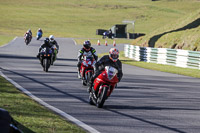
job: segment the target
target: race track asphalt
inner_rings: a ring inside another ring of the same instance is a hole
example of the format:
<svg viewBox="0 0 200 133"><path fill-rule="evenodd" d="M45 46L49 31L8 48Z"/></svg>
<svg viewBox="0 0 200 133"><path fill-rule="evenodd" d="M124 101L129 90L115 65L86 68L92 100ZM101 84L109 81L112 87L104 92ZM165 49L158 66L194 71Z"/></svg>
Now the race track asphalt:
<svg viewBox="0 0 200 133"><path fill-rule="evenodd" d="M60 46L58 57L54 65L50 67L49 72L44 72L36 56L38 52L38 49L44 38L38 41L34 37L31 43L27 47L25 44L22 37L18 37L7 45L0 48L0 70L2 73L45 102L74 117L100 132L105 133L200 133L200 79L174 74L145 69L133 66L123 64L123 70L124 76L118 86L104 104L104 107L100 109L88 103L88 97L89 95L86 90L87 88L82 85L81 80L77 78L77 69L76 67L78 50L83 46L74 44L76 43L70 38L56 38ZM98 53L104 53L108 52L112 45L106 46L101 46L93 45L96 49ZM117 48L121 51L123 51L123 44L117 44Z"/></svg>

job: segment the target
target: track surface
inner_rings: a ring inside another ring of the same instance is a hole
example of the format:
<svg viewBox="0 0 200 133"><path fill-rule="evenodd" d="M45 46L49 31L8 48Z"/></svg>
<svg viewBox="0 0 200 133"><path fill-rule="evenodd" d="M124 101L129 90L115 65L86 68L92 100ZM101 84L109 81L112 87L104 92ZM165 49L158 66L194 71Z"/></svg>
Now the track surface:
<svg viewBox="0 0 200 133"><path fill-rule="evenodd" d="M123 64L123 69L124 77L112 94L110 98L105 102L104 107L100 109L88 104L88 94L86 90L86 87L82 86L80 79L77 78L77 71L76 67L77 61L77 55L78 51L81 47L81 45L74 45L74 41L69 38L57 38L57 40L60 45L60 49L57 61L55 62L54 66L51 66L48 73L44 72L36 56L39 47L43 39L36 41L35 37L27 47L22 38L16 38L14 41L5 46L0 48L0 71L39 98L51 105L61 110L103 133L167 133L199 133L200 129L200 79L193 78L179 75L150 70ZM111 46L94 46L98 53L107 52ZM117 45L118 49L123 50L123 45Z"/></svg>

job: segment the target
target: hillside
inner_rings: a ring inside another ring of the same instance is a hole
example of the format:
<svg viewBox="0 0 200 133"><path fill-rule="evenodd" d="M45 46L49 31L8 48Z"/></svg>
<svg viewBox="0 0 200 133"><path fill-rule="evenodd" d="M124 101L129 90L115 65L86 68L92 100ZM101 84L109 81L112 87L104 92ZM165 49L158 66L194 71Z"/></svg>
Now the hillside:
<svg viewBox="0 0 200 133"><path fill-rule="evenodd" d="M81 0L42 0L0 0L0 45L6 43L10 40L16 36L23 36L26 30L30 28L35 36L38 28L42 28L44 32L44 36L48 36L52 34L56 37L90 38L95 38L95 44L97 39L101 39L101 36L96 35L96 29L107 29L111 28L114 24L121 24L123 20L135 20L135 27L134 32L138 33L145 33L147 36L136 44L138 45L143 43L155 35L170 31L167 26L164 31L163 27L168 24L178 23L177 20L179 20L183 17L186 16L199 9L200 5L199 0L160 0L156 1L146 0L97 0L89 0L85 1ZM124 40L123 43L131 43L131 40ZM183 27L184 26L179 27L175 28L175 29ZM133 32L130 28L129 32Z"/></svg>
<svg viewBox="0 0 200 133"><path fill-rule="evenodd" d="M200 11L198 8L197 10L189 12L185 14L179 18L174 20L174 21L169 22L163 26L162 26L143 37L141 37L137 39L134 41L133 42L134 45L138 45L148 47L146 46L152 47L163 48L182 49L196 51L200 51ZM200 8L200 2L196 2L199 6Z"/></svg>

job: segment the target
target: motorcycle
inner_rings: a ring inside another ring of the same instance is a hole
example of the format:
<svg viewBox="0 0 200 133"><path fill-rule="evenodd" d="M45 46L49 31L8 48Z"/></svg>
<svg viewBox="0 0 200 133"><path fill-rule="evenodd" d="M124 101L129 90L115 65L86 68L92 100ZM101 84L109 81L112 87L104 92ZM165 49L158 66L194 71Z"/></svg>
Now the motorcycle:
<svg viewBox="0 0 200 133"><path fill-rule="evenodd" d="M85 86L89 85L89 82L91 78L94 73L94 66L96 62L93 57L89 56L84 56L84 58L81 64L80 75L82 80L82 84Z"/></svg>
<svg viewBox="0 0 200 133"><path fill-rule="evenodd" d="M42 32L37 32L37 34L36 39L39 40L42 36Z"/></svg>
<svg viewBox="0 0 200 133"><path fill-rule="evenodd" d="M48 72L48 70L52 61L52 49L47 47L45 48L43 48L40 53L40 61L44 71L47 72Z"/></svg>
<svg viewBox="0 0 200 133"><path fill-rule="evenodd" d="M102 108L106 99L109 97L116 86L117 82L118 84L118 80L117 76L118 70L115 68L111 66L106 66L104 71L103 69L102 73L94 80L94 82L93 86L89 94L89 102L91 105L95 105L99 108Z"/></svg>
<svg viewBox="0 0 200 133"><path fill-rule="evenodd" d="M109 31L105 31L103 34L102 39L109 38L114 39L114 38L113 34Z"/></svg>
<svg viewBox="0 0 200 133"><path fill-rule="evenodd" d="M27 34L26 34L24 40L25 40L25 44L28 45L31 41L31 35Z"/></svg>

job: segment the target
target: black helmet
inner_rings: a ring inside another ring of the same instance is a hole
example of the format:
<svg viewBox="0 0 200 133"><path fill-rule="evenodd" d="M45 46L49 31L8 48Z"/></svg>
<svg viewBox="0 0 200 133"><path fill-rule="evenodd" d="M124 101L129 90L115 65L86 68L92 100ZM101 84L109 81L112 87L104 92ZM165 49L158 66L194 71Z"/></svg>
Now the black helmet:
<svg viewBox="0 0 200 133"><path fill-rule="evenodd" d="M86 51L89 51L91 47L91 44L89 40L88 40L84 42L83 45L83 46Z"/></svg>
<svg viewBox="0 0 200 133"><path fill-rule="evenodd" d="M49 38L45 38L44 42L45 44L49 44Z"/></svg>

